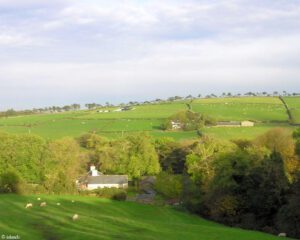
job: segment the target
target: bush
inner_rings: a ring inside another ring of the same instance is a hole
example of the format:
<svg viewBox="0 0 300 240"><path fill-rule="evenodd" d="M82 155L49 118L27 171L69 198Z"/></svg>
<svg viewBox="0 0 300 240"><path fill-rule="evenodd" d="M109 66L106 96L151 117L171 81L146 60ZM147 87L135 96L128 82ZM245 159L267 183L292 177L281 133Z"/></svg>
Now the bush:
<svg viewBox="0 0 300 240"><path fill-rule="evenodd" d="M125 201L127 197L127 193L126 190L122 189L114 188L104 188L100 189L101 188L94 190L90 193L95 194L97 194L95 195L101 198L106 198L114 200L123 201Z"/></svg>
<svg viewBox="0 0 300 240"><path fill-rule="evenodd" d="M168 198L172 199L176 199L180 198L182 191L183 187L182 182L182 176L180 175L176 175L170 174L166 172L161 172L157 177L156 181L154 185L155 190L163 195Z"/></svg>
<svg viewBox="0 0 300 240"><path fill-rule="evenodd" d="M20 187L21 183L21 180L19 176L16 172L12 171L7 171L9 172L2 173L0 176L0 193L20 193L21 191Z"/></svg>

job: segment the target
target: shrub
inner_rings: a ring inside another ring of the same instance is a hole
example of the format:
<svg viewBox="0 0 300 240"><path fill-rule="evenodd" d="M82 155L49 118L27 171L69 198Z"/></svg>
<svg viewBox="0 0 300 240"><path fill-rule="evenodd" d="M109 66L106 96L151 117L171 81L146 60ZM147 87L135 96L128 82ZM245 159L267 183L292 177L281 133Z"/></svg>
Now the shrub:
<svg viewBox="0 0 300 240"><path fill-rule="evenodd" d="M21 190L20 189L21 180L19 176L16 172L12 171L7 171L9 172L5 172L0 175L0 193L20 193Z"/></svg>
<svg viewBox="0 0 300 240"><path fill-rule="evenodd" d="M176 175L170 174L166 172L161 172L157 177L156 181L154 186L155 190L163 195L168 198L176 198L176 199L180 198L182 191L183 188L182 183L182 176L180 175Z"/></svg>
<svg viewBox="0 0 300 240"><path fill-rule="evenodd" d="M127 197L127 193L126 190L122 189L114 188L104 188L100 189L101 188L94 190L90 193L95 194L97 194L95 195L101 198L106 198L114 200L123 201L125 201Z"/></svg>

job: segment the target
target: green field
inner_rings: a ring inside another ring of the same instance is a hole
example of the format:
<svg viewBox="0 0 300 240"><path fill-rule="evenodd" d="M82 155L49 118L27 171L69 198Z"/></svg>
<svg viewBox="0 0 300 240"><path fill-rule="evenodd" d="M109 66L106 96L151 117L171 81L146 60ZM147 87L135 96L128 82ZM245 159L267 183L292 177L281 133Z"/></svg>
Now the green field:
<svg viewBox="0 0 300 240"><path fill-rule="evenodd" d="M161 124L165 119L181 110L187 109L186 103L190 101L184 101L176 102L135 106L133 110L122 112L116 112L100 113L95 110L91 111L86 110L82 111L50 114L41 114L4 118L0 118L0 131L15 133L31 133L39 135L48 139L55 139L67 136L76 137L91 131L110 138L117 138L139 132L144 131L155 137L165 136L172 137L177 140L189 139L197 137L196 132L165 132L160 129ZM244 97L240 98L223 98L197 99L193 100L192 105L193 111L203 113L213 117L220 121L224 120L230 121L253 120L260 126L249 129L239 128L231 129L233 128L204 129L204 133L210 134L225 139L246 137L247 138L252 138L264 132L272 127L281 126L292 129L288 124L288 116L284 107L279 98L271 97ZM294 106L295 116L300 119L300 111L297 110L300 105L300 98L285 98L289 105ZM115 108L109 109L114 110Z"/></svg>
<svg viewBox="0 0 300 240"><path fill-rule="evenodd" d="M295 123L300 124L300 97L285 97L284 100L286 103L294 119Z"/></svg>
<svg viewBox="0 0 300 240"><path fill-rule="evenodd" d="M41 196L42 200L47 202L47 206L42 208L38 206L37 196L0 195L0 235L19 235L22 240L40 240L44 239L59 240L61 239L66 240L123 239L149 239L158 240L175 239L215 240L266 240L279 239L278 237L259 232L242 230L237 228L226 227L209 221L204 220L196 216L174 210L169 207L162 207L146 205L142 205L131 202L119 202L91 197L69 196ZM27 202L32 202L35 206L31 209L24 209ZM73 222L71 217L75 214L79 214L79 220ZM57 202L61 203L61 207L56 205ZM71 200L75 200L74 204Z"/></svg>

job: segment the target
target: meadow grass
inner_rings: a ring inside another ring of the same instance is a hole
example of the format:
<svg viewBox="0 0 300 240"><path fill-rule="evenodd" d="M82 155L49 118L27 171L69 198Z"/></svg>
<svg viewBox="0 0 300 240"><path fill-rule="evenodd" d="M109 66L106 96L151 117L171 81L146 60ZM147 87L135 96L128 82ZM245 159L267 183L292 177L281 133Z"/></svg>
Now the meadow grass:
<svg viewBox="0 0 300 240"><path fill-rule="evenodd" d="M284 101L285 101L288 107L289 108L294 120L294 123L299 124L300 124L300 97L284 97Z"/></svg>
<svg viewBox="0 0 300 240"><path fill-rule="evenodd" d="M168 103L154 104L150 104L135 106L133 110L121 112L100 113L95 110L90 111L85 110L74 112L47 114L39 114L4 118L0 118L0 131L15 133L29 133L36 134L48 139L56 139L68 136L73 137L77 137L88 132L95 132L110 138L116 138L140 132L147 132L151 135L156 137L165 136L180 140L197 137L196 132L167 132L161 131L160 126L166 118L179 111L187 109L188 100L184 100ZM279 126L283 123L288 123L288 116L280 100L274 97L244 97L240 98L222 98L196 99L192 101L192 110L203 113L213 117L218 121L225 120L235 121L250 120L258 122L264 122L267 126L258 128L246 129L225 128L213 129L205 129L204 133L210 134L224 139L240 137L252 138L269 129L270 123L275 123ZM300 106L300 98L287 98L295 107ZM300 114L296 108L294 115L300 119Z"/></svg>
<svg viewBox="0 0 300 240"><path fill-rule="evenodd" d="M120 202L96 198L94 197L41 195L42 201L48 202L46 207L40 207L36 196L0 195L0 235L18 235L24 240L40 240L47 239L57 240L61 239L68 240L121 239L125 240L150 239L157 240L164 239L180 240L184 239L207 240L272 240L278 239L278 237L263 233L254 231L248 231L236 228L228 227L205 220L197 216L175 210L170 207L143 205L131 202ZM79 214L79 220L73 222L71 217L75 214ZM32 209L25 209L25 205L30 202L34 205ZM57 202L61 203L61 207L56 205Z"/></svg>

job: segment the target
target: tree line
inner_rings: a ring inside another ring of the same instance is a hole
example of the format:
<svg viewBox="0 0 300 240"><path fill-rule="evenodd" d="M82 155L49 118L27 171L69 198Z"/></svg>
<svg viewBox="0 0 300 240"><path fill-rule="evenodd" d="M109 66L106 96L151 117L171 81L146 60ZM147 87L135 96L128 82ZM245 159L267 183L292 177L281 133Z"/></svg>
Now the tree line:
<svg viewBox="0 0 300 240"><path fill-rule="evenodd" d="M190 94L186 96L177 96L179 95L168 97L164 99L157 98L153 100L141 101L130 101L127 103L121 103L113 104L109 102L105 102L105 104L93 103L88 103L84 104L84 107L89 110L94 110L99 108L110 107L122 107L135 106L147 104L154 104L167 103L176 101L187 100L192 100L198 98L211 98L242 97L251 97L260 96L267 97L292 96L297 97L295 96L300 96L300 93L290 93L286 91L278 92L280 91L274 91L271 93L265 92L267 91L261 92L250 92L242 93L238 93L224 92L220 95L213 93L204 95L202 94L198 94L194 96ZM24 110L20 110L18 111L13 109L9 109L5 111L0 111L0 117L5 117L23 115L27 115L41 113L52 113L72 111L77 111L83 108L79 103L76 103L68 105L62 106L52 106L41 108L36 108Z"/></svg>

